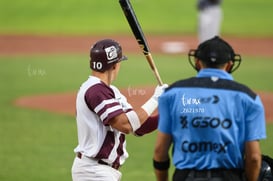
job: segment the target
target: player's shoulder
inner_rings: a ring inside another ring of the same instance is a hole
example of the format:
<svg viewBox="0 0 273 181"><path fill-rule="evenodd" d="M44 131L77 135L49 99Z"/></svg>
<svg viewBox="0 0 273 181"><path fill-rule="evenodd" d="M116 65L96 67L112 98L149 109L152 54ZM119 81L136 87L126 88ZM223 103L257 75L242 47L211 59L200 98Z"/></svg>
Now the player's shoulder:
<svg viewBox="0 0 273 181"><path fill-rule="evenodd" d="M179 80L171 84L166 90L167 91L168 91L174 88L183 87L191 87L197 80L197 78L195 77L189 77L191 78L183 79Z"/></svg>
<svg viewBox="0 0 273 181"><path fill-rule="evenodd" d="M93 76L89 76L87 80L84 82L82 84L80 88L82 89L86 89L94 85L102 83L100 82L102 81L98 78Z"/></svg>
<svg viewBox="0 0 273 181"><path fill-rule="evenodd" d="M88 80L83 84L83 86L86 91L85 90L85 95L88 95L94 97L95 95L95 97L101 94L107 95L111 95L114 94L114 93L111 87L107 85L99 79L96 77L90 76Z"/></svg>
<svg viewBox="0 0 273 181"><path fill-rule="evenodd" d="M226 89L240 92L247 95L253 99L255 99L257 96L256 92L254 92L251 88L246 85L235 81L231 81L229 80L230 83L225 86Z"/></svg>
<svg viewBox="0 0 273 181"><path fill-rule="evenodd" d="M115 93L120 94L121 94L119 89L115 86L114 85L110 85L110 87Z"/></svg>
<svg viewBox="0 0 273 181"><path fill-rule="evenodd" d="M245 94L252 98L253 99L255 99L257 95L253 90L246 85L232 80L227 79L223 79L213 80L212 78L208 77L192 77L190 78L179 80L170 85L166 90L166 92L172 89L177 88L204 88L221 90L234 91L236 91L240 93Z"/></svg>

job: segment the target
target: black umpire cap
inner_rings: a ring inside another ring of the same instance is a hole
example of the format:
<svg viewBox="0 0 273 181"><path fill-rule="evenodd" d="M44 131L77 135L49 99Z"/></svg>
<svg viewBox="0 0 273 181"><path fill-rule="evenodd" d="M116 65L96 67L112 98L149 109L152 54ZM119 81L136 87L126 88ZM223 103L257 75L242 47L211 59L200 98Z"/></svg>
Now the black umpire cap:
<svg viewBox="0 0 273 181"><path fill-rule="evenodd" d="M234 61L235 57L235 54L233 48L225 41L219 37L217 36L215 36L215 37L204 42L200 44L195 52L195 54L194 56L198 59L209 64L222 64L227 62L231 60L232 61Z"/></svg>

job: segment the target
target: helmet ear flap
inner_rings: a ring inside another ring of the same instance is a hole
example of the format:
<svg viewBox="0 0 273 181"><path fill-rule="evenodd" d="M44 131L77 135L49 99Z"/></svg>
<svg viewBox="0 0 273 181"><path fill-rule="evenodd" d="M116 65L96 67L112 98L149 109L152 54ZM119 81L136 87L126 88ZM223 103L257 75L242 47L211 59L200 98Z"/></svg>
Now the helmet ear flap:
<svg viewBox="0 0 273 181"><path fill-rule="evenodd" d="M196 64L195 59L196 61L196 50L191 49L188 54L188 60L191 66L198 72L200 69L200 67Z"/></svg>

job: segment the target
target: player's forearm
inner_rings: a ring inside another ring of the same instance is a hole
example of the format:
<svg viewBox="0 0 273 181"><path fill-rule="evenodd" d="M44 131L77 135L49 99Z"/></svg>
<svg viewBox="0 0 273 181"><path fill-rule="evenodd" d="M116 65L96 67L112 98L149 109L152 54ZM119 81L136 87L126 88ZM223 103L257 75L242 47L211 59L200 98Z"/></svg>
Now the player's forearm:
<svg viewBox="0 0 273 181"><path fill-rule="evenodd" d="M261 156L261 152L259 144L259 141L250 141L245 143L245 170L246 176L248 181L257 181L260 170L262 157Z"/></svg>
<svg viewBox="0 0 273 181"><path fill-rule="evenodd" d="M158 99L159 97L164 91L168 86L167 84L164 84L160 86L157 86L153 95L137 110L132 110L130 114L130 112L126 113L128 120L130 123L132 127L132 132L134 132L141 127L141 126L153 113L157 108L158 106ZM132 112L135 113L137 114L132 114Z"/></svg>
<svg viewBox="0 0 273 181"><path fill-rule="evenodd" d="M163 162L163 160L161 161L156 161L159 159L155 159L157 157L156 154L154 159L153 158L153 162L154 172L156 176L157 181L168 181L168 170L170 166L170 161L169 157L165 158Z"/></svg>
<svg viewBox="0 0 273 181"><path fill-rule="evenodd" d="M133 133L135 133L145 122L148 118L149 116L147 112L140 108L137 110L132 110L126 113L127 119L128 124L131 126L130 132Z"/></svg>
<svg viewBox="0 0 273 181"><path fill-rule="evenodd" d="M142 124L140 128L135 131L136 135L141 136L152 132L157 129L158 123L158 115L154 116L147 117L149 118Z"/></svg>
<svg viewBox="0 0 273 181"><path fill-rule="evenodd" d="M246 163L245 170L246 176L248 181L257 181L259 175L261 163L261 160L260 155L257 155L257 156L250 158L246 158L246 160L245 165Z"/></svg>
<svg viewBox="0 0 273 181"><path fill-rule="evenodd" d="M112 118L109 122L110 125L114 128L124 133L125 134L133 133L141 127L148 118L150 116L142 109L140 107L137 111L133 110L128 111L130 112L123 113Z"/></svg>
<svg viewBox="0 0 273 181"><path fill-rule="evenodd" d="M147 102L142 105L140 109L130 111L126 113L128 120L132 127L132 132L134 132L142 126L145 122L152 114L157 108L158 104L157 100L155 100L152 96ZM134 113L136 114L131 114Z"/></svg>
<svg viewBox="0 0 273 181"><path fill-rule="evenodd" d="M159 131L158 130L157 137L155 147L154 149L153 162L154 171L157 178L157 181L167 181L168 179L168 171L170 167L170 163L169 150L172 142L171 141L171 135L165 134Z"/></svg>
<svg viewBox="0 0 273 181"><path fill-rule="evenodd" d="M154 171L156 178L157 181L168 181L168 170L163 170L165 171L160 170L156 170L156 168Z"/></svg>

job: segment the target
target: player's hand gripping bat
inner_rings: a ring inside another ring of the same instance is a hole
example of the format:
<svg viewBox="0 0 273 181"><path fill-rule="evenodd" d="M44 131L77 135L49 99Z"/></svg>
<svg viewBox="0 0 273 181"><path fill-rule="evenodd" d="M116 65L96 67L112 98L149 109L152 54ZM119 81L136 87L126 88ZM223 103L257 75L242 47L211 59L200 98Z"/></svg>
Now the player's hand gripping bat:
<svg viewBox="0 0 273 181"><path fill-rule="evenodd" d="M159 85L163 85L163 83L156 67L153 59L143 32L141 27L138 21L132 6L129 0L119 0L120 5L130 26L137 41L151 68L157 80Z"/></svg>

